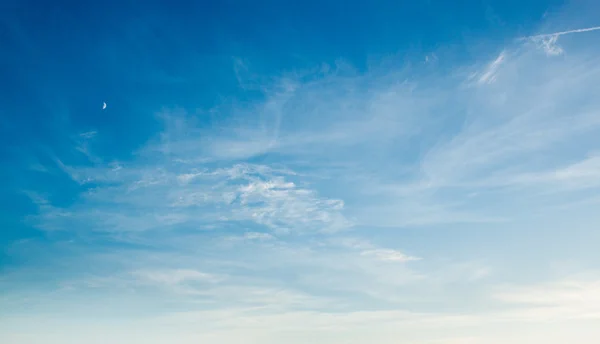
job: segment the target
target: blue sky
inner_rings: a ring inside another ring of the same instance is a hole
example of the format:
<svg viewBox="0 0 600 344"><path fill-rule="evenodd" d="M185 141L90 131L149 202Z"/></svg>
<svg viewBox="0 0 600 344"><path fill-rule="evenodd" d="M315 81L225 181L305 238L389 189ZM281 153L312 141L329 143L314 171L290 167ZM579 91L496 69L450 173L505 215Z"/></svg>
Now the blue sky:
<svg viewBox="0 0 600 344"><path fill-rule="evenodd" d="M277 1L165 2L60 2L4 1L0 13L0 230L0 337L3 343L410 343L594 343L600 332L600 230L600 141L599 56L600 22L596 1L422 1L405 2Z"/></svg>

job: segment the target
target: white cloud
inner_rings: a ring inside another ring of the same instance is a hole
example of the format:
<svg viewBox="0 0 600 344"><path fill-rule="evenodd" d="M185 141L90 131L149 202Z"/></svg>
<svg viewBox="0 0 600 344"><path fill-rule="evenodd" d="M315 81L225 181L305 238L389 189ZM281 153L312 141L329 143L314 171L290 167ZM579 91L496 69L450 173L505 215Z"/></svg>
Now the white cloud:
<svg viewBox="0 0 600 344"><path fill-rule="evenodd" d="M386 249L377 249L373 250L366 250L361 252L361 255L366 256L370 256L374 257L379 260L383 261L400 262L406 262L411 261L420 260L420 258L406 255L401 252L396 250Z"/></svg>
<svg viewBox="0 0 600 344"><path fill-rule="evenodd" d="M497 76L500 68L503 63L507 57L505 50L497 56L495 60L488 65L483 72L476 76L477 78L477 83L481 85L484 84L490 84L496 81Z"/></svg>
<svg viewBox="0 0 600 344"><path fill-rule="evenodd" d="M292 171L260 165L238 164L225 168L209 168L202 165L182 166L160 160L155 165L141 166L122 166L118 171L103 165L91 168L76 168L62 165L75 181L83 184L93 182L99 184L67 209L62 209L49 205L41 211L37 222L40 227L72 229L79 231L137 232L176 225L191 225L196 226L218 223L225 219L232 221L251 221L276 231L335 231L349 227L352 223L341 214L344 204L341 200L322 198L313 190L299 186L285 179L295 176ZM121 209L135 209L135 213ZM197 212L204 208L207 212Z"/></svg>
<svg viewBox="0 0 600 344"><path fill-rule="evenodd" d="M89 132L80 133L79 136L84 139L91 139L95 137L97 135L97 131L87 131Z"/></svg>
<svg viewBox="0 0 600 344"><path fill-rule="evenodd" d="M484 314L476 315L449 314L430 312L415 312L400 310L367 310L348 312L326 312L301 310L289 311L237 307L228 309L170 312L154 317L138 317L124 325L121 317L103 322L80 319L69 319L60 314L45 322L38 316L3 319L1 329L5 337L20 343L37 343L34 338L23 335L22 329L29 328L34 324L38 334L43 334L47 343L62 343L74 338L96 338L98 343L108 341L116 343L140 343L139 333L145 332L144 343L166 343L176 336L181 343L209 342L217 340L223 343L239 343L242 337L246 343L305 343L308 338L314 343L323 344L335 341L354 344L373 343L396 343L399 338L414 344L448 344L452 343L489 344L511 343L524 344L531 342L557 344L573 339L580 343L591 344L595 342L598 331L594 323L585 323L578 326L570 323L535 325L515 319L510 320ZM76 330L64 333L55 329L74 324Z"/></svg>
<svg viewBox="0 0 600 344"><path fill-rule="evenodd" d="M592 31L600 30L600 27L592 27L588 28L585 28L552 33L548 34L543 34L526 37L521 38L521 40L529 40L535 44L540 48L548 55L552 56L557 55L561 55L564 51L557 43L559 37L565 35L577 33L591 32Z"/></svg>
<svg viewBox="0 0 600 344"><path fill-rule="evenodd" d="M246 232L242 235L234 236L230 236L226 238L227 241L236 242L241 242L254 241L263 242L268 241L277 240L275 236L271 234L262 232L254 232L248 231L250 232Z"/></svg>
<svg viewBox="0 0 600 344"><path fill-rule="evenodd" d="M564 31L547 34L543 34L527 37L528 38L548 37L566 35L566 34L579 33L594 31L600 30L600 26L596 27L593 27L578 29Z"/></svg>
<svg viewBox="0 0 600 344"><path fill-rule="evenodd" d="M581 319L600 319L600 281L596 280L567 279L562 281L523 287L506 287L502 290L495 293L493 297L503 303L517 305L522 308L518 311L507 312L506 316L511 316L526 321L555 321Z"/></svg>
<svg viewBox="0 0 600 344"><path fill-rule="evenodd" d="M546 194L555 192L556 193L581 190L586 189L594 189L600 187L600 156L593 154L579 161L559 167L553 170L545 171L537 173L535 172L529 172L514 176L512 179L506 180L506 184L535 186L542 188L547 188Z"/></svg>
<svg viewBox="0 0 600 344"><path fill-rule="evenodd" d="M243 237L246 239L251 240L270 240L275 238L271 235L267 233L251 232L246 232Z"/></svg>
<svg viewBox="0 0 600 344"><path fill-rule="evenodd" d="M530 38L532 42L533 42L547 54L547 55L552 56L560 55L564 53L563 48L558 45L557 42L559 35L550 35L552 36L547 36Z"/></svg>
<svg viewBox="0 0 600 344"><path fill-rule="evenodd" d="M134 271L133 275L140 279L155 283L170 285L174 285L186 282L195 281L206 282L213 283L219 281L219 278L210 274L190 269L173 269L169 270L144 270Z"/></svg>

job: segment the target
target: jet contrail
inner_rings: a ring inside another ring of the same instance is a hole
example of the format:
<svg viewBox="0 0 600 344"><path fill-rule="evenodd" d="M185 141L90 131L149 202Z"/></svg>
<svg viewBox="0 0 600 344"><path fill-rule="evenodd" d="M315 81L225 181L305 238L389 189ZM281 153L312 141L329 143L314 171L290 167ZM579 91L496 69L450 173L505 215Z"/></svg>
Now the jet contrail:
<svg viewBox="0 0 600 344"><path fill-rule="evenodd" d="M530 39L536 39L552 37L556 37L567 34L575 33L579 33L593 31L600 30L600 26L596 26L598 27L594 27L579 29L572 30L553 33L547 34L533 35L535 36L522 37L521 40Z"/></svg>

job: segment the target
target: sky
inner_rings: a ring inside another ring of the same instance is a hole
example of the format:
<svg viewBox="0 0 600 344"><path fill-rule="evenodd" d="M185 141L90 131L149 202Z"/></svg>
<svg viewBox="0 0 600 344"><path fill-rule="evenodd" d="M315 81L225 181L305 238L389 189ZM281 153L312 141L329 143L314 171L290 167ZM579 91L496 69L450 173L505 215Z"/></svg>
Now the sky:
<svg viewBox="0 0 600 344"><path fill-rule="evenodd" d="M6 0L0 6L0 342L8 344L101 343L233 343L397 344L596 343L600 333L600 114L600 4L594 0L336 1L28 1Z"/></svg>

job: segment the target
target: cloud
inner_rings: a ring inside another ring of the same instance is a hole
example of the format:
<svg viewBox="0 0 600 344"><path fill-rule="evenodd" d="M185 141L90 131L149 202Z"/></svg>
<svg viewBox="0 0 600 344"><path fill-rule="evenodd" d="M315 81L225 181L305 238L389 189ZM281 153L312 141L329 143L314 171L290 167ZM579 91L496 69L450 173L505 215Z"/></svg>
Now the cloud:
<svg viewBox="0 0 600 344"><path fill-rule="evenodd" d="M585 28L552 33L548 34L542 34L524 37L519 40L528 40L532 42L542 49L548 55L553 56L557 55L561 55L564 51L557 43L559 37L565 35L577 33L591 32L592 31L600 30L600 27L592 27L588 28Z"/></svg>
<svg viewBox="0 0 600 344"><path fill-rule="evenodd" d="M237 307L221 309L208 309L188 311L174 310L151 316L137 317L135 321L128 322L127 327L122 326L122 318L103 321L101 327L98 320L86 321L84 317L70 319L59 313L49 321L41 321L39 316L3 318L2 331L9 338L30 340L20 335L20 329L35 323L39 333L49 334L44 339L57 343L68 335L51 331L68 323L76 325L83 333L69 333L70 339L74 336L83 337L96 332L103 340L114 339L117 343L136 342L132 332L143 331L150 334L147 340L151 343L163 343L176 335L183 344L214 339L219 339L226 343L234 343L242 337L249 342L279 343L287 338L292 343L301 343L313 335L315 343L328 343L333 338L351 343L365 343L375 340L379 343L393 343L400 337L418 344L447 343L502 343L508 341L525 344L531 341L558 344L569 338L577 338L580 343L593 343L597 330L593 321L574 325L570 322L562 322L558 327L555 320L571 318L575 315L589 315L593 313L559 313L567 309L554 309L550 307L541 307L535 312L523 308L500 311L494 309L472 314L462 314L458 312L421 312L395 309L379 310L360 310L339 312L308 310L304 309L286 310L276 307ZM247 290L244 294L248 299L262 299L273 305L305 302L301 296L264 290L258 291ZM563 296L561 290L570 289L574 292L583 292L580 282L571 281L563 286L551 287L551 293L547 294L549 302L556 304L572 298ZM526 295L525 289L514 289L513 293ZM504 298L503 302L513 302L515 296ZM549 311L560 318L547 317ZM545 291L542 285L538 291ZM557 295L549 295L557 291Z"/></svg>
<svg viewBox="0 0 600 344"><path fill-rule="evenodd" d="M220 280L216 276L191 269L174 269L170 270L146 270L134 271L133 275L140 279L155 283L170 285L176 285L181 283L199 281L213 283Z"/></svg>
<svg viewBox="0 0 600 344"><path fill-rule="evenodd" d="M477 83L480 85L486 84L490 84L496 81L498 71L500 67L506 59L506 52L503 51L497 56L495 60L491 62L481 74L477 75Z"/></svg>
<svg viewBox="0 0 600 344"><path fill-rule="evenodd" d="M576 162L562 166L560 166L553 170L536 173L532 172L514 176L514 178L506 181L507 184L518 185L538 186L541 188L552 188L547 193L556 193L589 189L588 190L600 187L600 157L595 153Z"/></svg>
<svg viewBox="0 0 600 344"><path fill-rule="evenodd" d="M379 260L383 261L400 262L405 262L419 260L421 259L417 257L408 256L399 251L387 249L377 249L375 250L368 250L361 252L361 255L374 257Z"/></svg>
<svg viewBox="0 0 600 344"><path fill-rule="evenodd" d="M547 34L542 34L526 37L521 39L528 39L537 38L552 37L565 35L575 33L580 33L594 31L600 30L600 26L598 27L593 27L578 29L571 30L558 32Z"/></svg>
<svg viewBox="0 0 600 344"><path fill-rule="evenodd" d="M243 238L249 240L270 240L274 238L273 236L267 233L249 232L248 232L244 234Z"/></svg>
<svg viewBox="0 0 600 344"><path fill-rule="evenodd" d="M600 282L597 280L567 279L555 282L523 287L506 287L501 291L496 292L493 297L501 302L522 307L520 311L509 313L516 318L526 321L554 321L580 319L600 319Z"/></svg>
<svg viewBox="0 0 600 344"><path fill-rule="evenodd" d="M111 232L136 232L174 226L202 226L228 221L250 221L276 231L284 232L295 231L334 231L346 228L352 224L341 213L345 204L341 200L322 198L315 191L286 180L294 175L290 171L274 169L264 165L237 164L227 168L210 168L199 165L186 165L160 160L155 165L139 166L121 166L118 170L105 165L89 168L79 168L62 165L64 170L79 184L96 184L86 193L81 195L78 201L66 209L49 205L41 211L36 221L42 229L60 228L84 232L102 231Z"/></svg>
<svg viewBox="0 0 600 344"><path fill-rule="evenodd" d="M84 139L90 139L94 138L97 134L97 131L87 131L89 132L84 132L79 134L80 137Z"/></svg>
<svg viewBox="0 0 600 344"><path fill-rule="evenodd" d="M582 166L586 166L586 176L593 179L592 160L586 162L586 157L574 167L578 172L558 171L560 162L573 157L592 154L598 147L593 144L577 145L576 137L586 141L598 132L600 123L594 109L600 106L593 98L580 99L598 76L596 68L588 69L587 64L581 64L577 61L540 64L536 69L537 58L527 52L513 57L505 62L503 79L496 82L494 88L466 95L467 102L471 104L460 128L455 134L440 138L438 142L423 154L420 165L421 176L412 182L394 185L390 183L385 187L389 192L408 198L404 207L415 207L414 197L427 201L430 207L440 207L428 200L431 194L445 190L455 196L453 203L470 204L466 195L467 190L488 191L495 188L512 187L517 180L523 181L518 185L523 189L536 186L535 173L542 179L578 180L584 183ZM522 78L519 73L535 69L528 78ZM570 158L562 148L569 146ZM541 162L540 155L548 157ZM520 192L515 188L511 192Z"/></svg>
<svg viewBox="0 0 600 344"><path fill-rule="evenodd" d="M529 39L533 42L549 56L553 56L560 55L564 53L564 49L557 44L558 39L560 35L553 35L551 36L533 37Z"/></svg>

